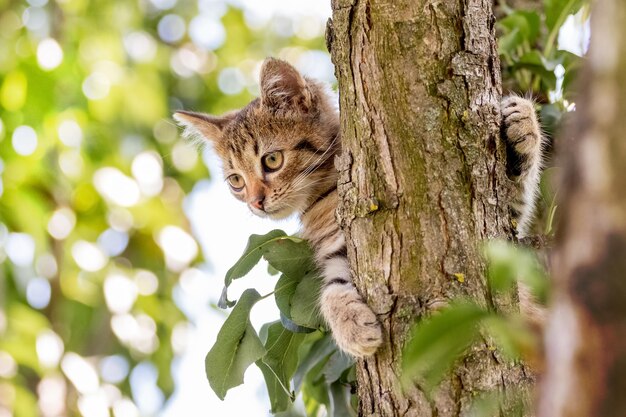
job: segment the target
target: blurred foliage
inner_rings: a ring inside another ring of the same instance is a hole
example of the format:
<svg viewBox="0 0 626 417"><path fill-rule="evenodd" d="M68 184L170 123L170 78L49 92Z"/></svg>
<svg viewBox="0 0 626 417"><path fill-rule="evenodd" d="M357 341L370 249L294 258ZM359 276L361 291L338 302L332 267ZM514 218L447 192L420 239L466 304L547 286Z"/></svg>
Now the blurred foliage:
<svg viewBox="0 0 626 417"><path fill-rule="evenodd" d="M256 73L262 59L271 54L294 60L305 50L323 50L322 28L308 31L308 36L294 36L294 30L280 31L261 21L251 27L243 10L224 1L154 0L96 2L87 0L0 0L0 417L103 415L130 416L155 413L173 391L172 361L182 350L187 319L172 299L180 276L203 261L182 206L197 181L210 176L197 151L181 140L170 118L171 110L184 107L218 113L246 104L256 93ZM142 392L132 380L135 373L139 379L156 374L150 397L157 402L149 412L140 407Z"/></svg>
<svg viewBox="0 0 626 417"><path fill-rule="evenodd" d="M579 18L583 21L588 18L589 4L584 0L543 0L542 10L513 10L503 1L500 5L506 14L496 23L499 33L498 45L503 64L503 75L505 88L513 91L530 93L542 103L559 102L573 99L573 93L570 89L571 83L575 78L581 63L580 57L570 51L558 48L559 34L567 19L581 11Z"/></svg>

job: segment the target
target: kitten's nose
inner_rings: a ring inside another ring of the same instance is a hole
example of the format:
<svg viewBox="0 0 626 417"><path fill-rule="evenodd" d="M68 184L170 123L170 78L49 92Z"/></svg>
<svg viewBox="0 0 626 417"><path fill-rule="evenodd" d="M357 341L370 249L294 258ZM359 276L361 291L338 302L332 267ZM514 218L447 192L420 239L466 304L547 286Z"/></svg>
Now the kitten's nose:
<svg viewBox="0 0 626 417"><path fill-rule="evenodd" d="M259 196L255 198L251 204L254 207L260 210L264 210L264 196Z"/></svg>

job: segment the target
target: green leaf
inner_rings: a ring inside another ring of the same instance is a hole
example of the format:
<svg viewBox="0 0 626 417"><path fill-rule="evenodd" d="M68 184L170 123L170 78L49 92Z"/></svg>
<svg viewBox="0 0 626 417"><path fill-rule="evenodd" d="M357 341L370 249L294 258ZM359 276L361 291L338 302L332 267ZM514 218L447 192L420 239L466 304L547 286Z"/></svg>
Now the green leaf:
<svg viewBox="0 0 626 417"><path fill-rule="evenodd" d="M296 289L301 280L301 276L297 275L289 275L283 274L277 282L274 291L274 295L277 306L282 314L291 319L291 300Z"/></svg>
<svg viewBox="0 0 626 417"><path fill-rule="evenodd" d="M280 315L280 320L283 327L291 332L296 333L305 333L305 334L314 332L318 329L310 328L298 325L287 317L281 312Z"/></svg>
<svg viewBox="0 0 626 417"><path fill-rule="evenodd" d="M511 33L515 31L518 31L520 35L520 41L525 41L530 45L534 44L539 34L541 21L539 16L536 12L530 11L522 11L520 10L510 14L498 21L498 26L506 33Z"/></svg>
<svg viewBox="0 0 626 417"><path fill-rule="evenodd" d="M249 320L250 311L253 306L261 297L256 290L249 289L244 292L231 313L224 323L217 336L216 342L208 353L205 361L207 378L213 390L219 398L223 400L228 390L243 383L243 375L248 366L262 357L265 353L265 349Z"/></svg>
<svg viewBox="0 0 626 417"><path fill-rule="evenodd" d="M300 390L306 409L308 415L315 415L316 410L319 410L319 405L322 404L326 407L326 412L330 407L330 399L328 395L328 385L322 373L326 358L322 358L319 362L315 362L310 369L305 375ZM296 378L294 375L294 386L298 387Z"/></svg>
<svg viewBox="0 0 626 417"><path fill-rule="evenodd" d="M222 292L217 304L219 308L220 308L224 309L233 307L236 303L236 301L234 301L228 300L228 292L227 294L228 287L224 286L222 290Z"/></svg>
<svg viewBox="0 0 626 417"><path fill-rule="evenodd" d="M497 291L506 291L510 289L512 285L518 281L522 282L528 286L533 294L542 303L547 299L549 287L549 281L542 267L533 252L525 248L518 247L509 242L500 240L493 240L488 242L485 248L485 255L488 261L488 276L491 287Z"/></svg>
<svg viewBox="0 0 626 417"><path fill-rule="evenodd" d="M298 350L306 335L299 333L293 333L284 328L280 322L274 322L268 328L267 340L265 344L266 353L260 361L271 371L273 378L268 378L267 369L264 372L264 367L260 367L264 374L269 393L272 406L272 412L285 411L283 396L278 388L282 388L282 391L293 401L295 397L290 388L290 381L295 371L298 364Z"/></svg>
<svg viewBox="0 0 626 417"><path fill-rule="evenodd" d="M294 396L289 389L284 387L281 381L277 377L270 367L263 362L261 358L255 362L256 364L263 373L267 388L271 404L271 408L273 413L279 412L276 410L288 410L294 400ZM266 344L268 340L270 327L276 323L265 323L260 330L260 337L264 344Z"/></svg>
<svg viewBox="0 0 626 417"><path fill-rule="evenodd" d="M325 334L322 338L314 342L307 354L300 362L296 371L293 377L294 387L296 391L300 391L301 388L306 376L317 366L321 364L323 365L333 352L337 351L337 347L334 342L330 334ZM317 379L315 374L312 379ZM321 367L320 371L324 369Z"/></svg>
<svg viewBox="0 0 626 417"><path fill-rule="evenodd" d="M557 211L558 205L556 204L552 204L549 209L548 214L546 221L545 234L548 236L553 236L554 226L554 221Z"/></svg>
<svg viewBox="0 0 626 417"><path fill-rule="evenodd" d="M319 328L322 324L318 306L319 300L319 296L321 289L321 280L316 272L305 276L298 285L291 299L291 320L301 326L311 328Z"/></svg>
<svg viewBox="0 0 626 417"><path fill-rule="evenodd" d="M540 116L541 124L544 131L552 137L554 137L557 129L561 124L563 114L559 107L555 104L546 104L541 107Z"/></svg>
<svg viewBox="0 0 626 417"><path fill-rule="evenodd" d="M315 270L315 266L313 260L313 253L307 242L302 239L290 236L286 236L271 241L263 247L263 255L270 265L282 273L292 276L303 276Z"/></svg>
<svg viewBox="0 0 626 417"><path fill-rule="evenodd" d="M519 62L523 64L533 65L541 67L547 71L553 72L556 69L557 65L561 64L561 59L556 59L550 60L544 57L538 50L533 50L526 53L520 57Z"/></svg>
<svg viewBox="0 0 626 417"><path fill-rule="evenodd" d="M271 408L271 412L275 413L286 410L290 407L294 399L290 392L287 392L279 380L269 366L262 362L262 360L258 360L255 362L261 371L264 377L270 400Z"/></svg>
<svg viewBox="0 0 626 417"><path fill-rule="evenodd" d="M507 54L509 55L513 54L518 46L523 42L523 38L518 28L515 28L510 32L503 35L498 39L498 50L501 55Z"/></svg>
<svg viewBox="0 0 626 417"><path fill-rule="evenodd" d="M560 50L556 52L556 54L562 62L562 64L565 70L563 77L562 90L563 88L563 97L566 99L577 96L576 95L575 87L578 85L574 82L578 79L579 72L582 67L584 60L582 57L567 51Z"/></svg>
<svg viewBox="0 0 626 417"><path fill-rule="evenodd" d="M544 234L547 236L552 236L554 232L554 224L558 206L557 201L558 194L554 179L559 175L560 168L556 167L544 169L541 175L540 186L540 194L546 214L545 219Z"/></svg>
<svg viewBox="0 0 626 417"><path fill-rule="evenodd" d="M268 264L267 270L269 275L274 276L280 273L280 271L279 271L270 264Z"/></svg>
<svg viewBox="0 0 626 417"><path fill-rule="evenodd" d="M350 401L350 386L337 382L329 385L328 390L330 401L329 416L338 417L356 417L356 412L352 407Z"/></svg>
<svg viewBox="0 0 626 417"><path fill-rule="evenodd" d="M307 416L330 415L323 413L328 413L330 406L330 400L326 382L320 383L312 383L309 377L302 388L302 396L305 407L306 414Z"/></svg>
<svg viewBox="0 0 626 417"><path fill-rule="evenodd" d="M533 352L537 352L539 348L539 342L536 335L521 318L507 317L492 315L484 320L483 324L485 329L490 336L494 338L497 345L502 352L512 359L519 359Z"/></svg>
<svg viewBox="0 0 626 417"><path fill-rule="evenodd" d="M583 6L583 0L545 0L544 4L545 22L549 32L548 37L545 43L544 52L545 56L552 56L553 51L556 49L556 45L558 38L558 34L560 29L569 15L574 14Z"/></svg>
<svg viewBox="0 0 626 417"><path fill-rule="evenodd" d="M551 190L544 191L544 188L541 188L541 195L544 202L544 207L546 207L542 210L546 213L544 217L545 217L544 228L543 232L546 237L554 237L554 232L555 220L557 216L557 211L558 207L557 200L558 193ZM542 179L540 183L543 186L545 176L542 173Z"/></svg>
<svg viewBox="0 0 626 417"><path fill-rule="evenodd" d="M348 355L338 350L330 356L324 367L323 372L325 378L328 383L332 383L339 380L346 370L347 370L355 364L354 359Z"/></svg>
<svg viewBox="0 0 626 417"><path fill-rule="evenodd" d="M561 62L558 60L547 60L538 50L532 50L521 56L518 61L513 66L513 70L526 69L540 76L545 85L551 90L556 89L556 76L554 72L556 66Z"/></svg>
<svg viewBox="0 0 626 417"><path fill-rule="evenodd" d="M225 279L225 286L227 287L231 284L232 280L240 278L246 275L260 260L263 255L265 246L276 240L286 236L286 233L280 230L273 230L265 235L256 235L254 234L249 237L248 243L240 259L227 271Z"/></svg>
<svg viewBox="0 0 626 417"><path fill-rule="evenodd" d="M311 270L305 275L291 275L283 274L276 284L274 296L278 307L282 315L297 326L310 329L318 329L321 325L321 320L318 310L318 306L319 294L321 290L321 279L318 274L317 270Z"/></svg>
<svg viewBox="0 0 626 417"><path fill-rule="evenodd" d="M225 286L218 304L221 308L225 308L232 304L227 297L227 289L233 280L244 276L264 257L272 268L296 279L315 270L312 251L306 242L300 238L288 236L282 230L274 230L265 235L251 235L243 255L227 273L225 279Z"/></svg>
<svg viewBox="0 0 626 417"><path fill-rule="evenodd" d="M583 3L583 0L545 0L544 3L545 23L549 31L557 30L561 27L568 15L574 14L579 10Z"/></svg>
<svg viewBox="0 0 626 417"><path fill-rule="evenodd" d="M438 384L453 364L479 337L479 326L482 320L491 314L487 311L474 303L466 302L453 304L417 325L410 340L404 349L402 366L403 370L402 380L407 383L414 379L420 380L426 389L431 389Z"/></svg>

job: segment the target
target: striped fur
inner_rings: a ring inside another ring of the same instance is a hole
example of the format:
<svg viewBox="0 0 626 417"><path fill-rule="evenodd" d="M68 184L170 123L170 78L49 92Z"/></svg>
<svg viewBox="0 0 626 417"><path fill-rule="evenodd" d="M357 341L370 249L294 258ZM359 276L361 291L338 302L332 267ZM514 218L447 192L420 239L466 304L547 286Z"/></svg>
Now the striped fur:
<svg viewBox="0 0 626 417"><path fill-rule="evenodd" d="M501 110L503 118L502 128L504 137L507 143L508 175L513 179L516 188L514 198L510 205L511 214L516 228L518 237L523 237L528 233L533 217L542 166L542 153L543 139L539 123L532 102L526 99L516 96L508 96L501 102Z"/></svg>
<svg viewBox="0 0 626 417"><path fill-rule="evenodd" d="M321 84L300 75L290 64L271 58L265 61L261 71L261 96L240 111L227 114L221 118L192 112L179 112L173 117L185 127L185 134L211 140L215 150L224 162L224 174L227 179L232 175L239 175L246 184L241 190L230 188L234 196L247 204L254 214L277 219L296 213L300 216L302 225L301 236L309 241L315 252L316 261L323 275L320 310L332 332L337 345L344 351L356 357L365 357L373 354L382 343L382 328L375 314L364 301L353 284L348 262L345 238L335 219L335 211L338 203L337 184L338 175L333 164L335 156L341 152L339 133L339 119L333 98ZM263 158L270 153L279 151L285 160L279 170L268 172L263 166ZM517 117L508 105L503 110L508 113L508 127L511 133L519 133ZM526 142L516 142L513 149L520 155L528 155ZM529 181L525 162L519 175L523 182ZM523 205L527 200L523 199L519 210L528 218L528 212Z"/></svg>

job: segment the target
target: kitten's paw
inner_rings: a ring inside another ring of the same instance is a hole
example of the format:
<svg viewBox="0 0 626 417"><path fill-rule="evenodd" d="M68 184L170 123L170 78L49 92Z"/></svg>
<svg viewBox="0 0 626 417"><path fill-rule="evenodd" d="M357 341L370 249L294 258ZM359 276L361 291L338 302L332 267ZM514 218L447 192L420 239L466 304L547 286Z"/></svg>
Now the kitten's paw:
<svg viewBox="0 0 626 417"><path fill-rule="evenodd" d="M541 141L541 133L535 110L531 101L517 96L511 96L504 98L501 104L501 111L503 119L503 126L506 139L517 153L524 155L529 154L535 154L539 152Z"/></svg>
<svg viewBox="0 0 626 417"><path fill-rule="evenodd" d="M339 347L344 351L356 357L365 357L373 355L383 342L382 335L382 328L377 318L370 308L366 304L361 301L354 301L346 306L331 326L332 328L334 337Z"/></svg>
<svg viewBox="0 0 626 417"><path fill-rule="evenodd" d="M322 308L327 321L332 331L335 340L340 349L356 357L365 357L373 355L383 342L381 325L374 313L366 303L364 303L354 288L349 291L327 291L322 298Z"/></svg>

